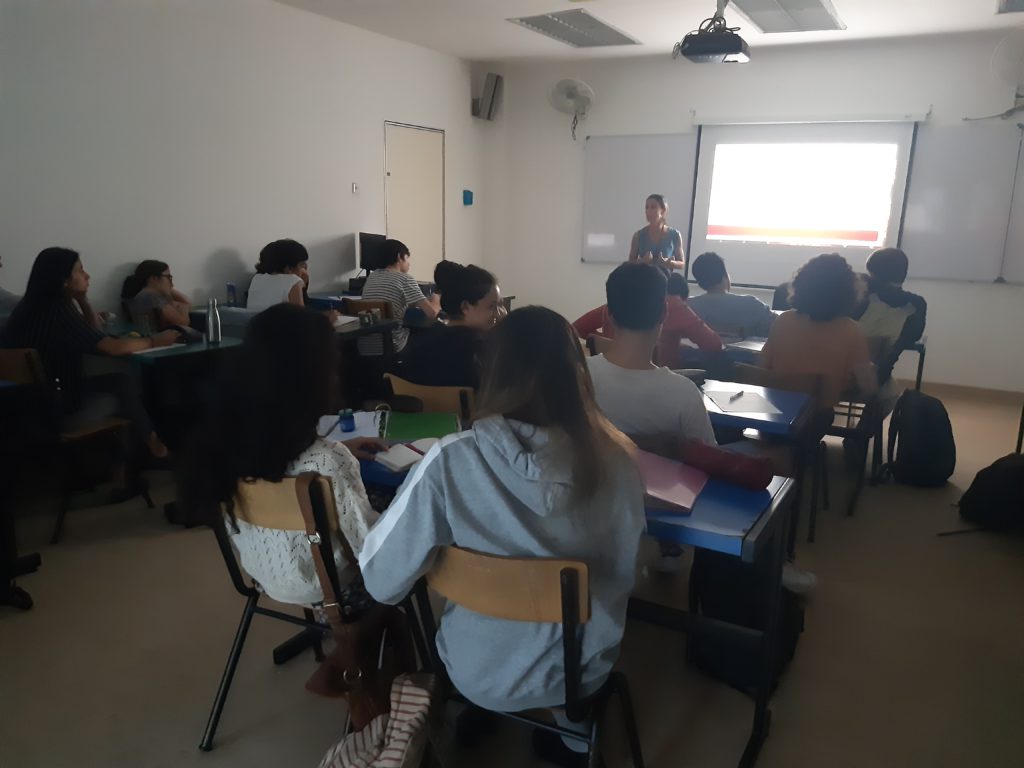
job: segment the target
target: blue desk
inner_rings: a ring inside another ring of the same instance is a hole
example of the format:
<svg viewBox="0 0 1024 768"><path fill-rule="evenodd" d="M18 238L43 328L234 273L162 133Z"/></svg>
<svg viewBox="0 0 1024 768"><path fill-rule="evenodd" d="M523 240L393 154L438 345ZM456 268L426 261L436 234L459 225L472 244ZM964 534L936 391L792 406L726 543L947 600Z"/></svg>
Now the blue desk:
<svg viewBox="0 0 1024 768"><path fill-rule="evenodd" d="M126 356L130 360L145 366L156 365L164 361L199 355L216 354L224 350L242 345L242 339L224 336L219 344L211 344L204 340L199 342L156 349Z"/></svg>
<svg viewBox="0 0 1024 768"><path fill-rule="evenodd" d="M807 394L731 382L707 380L702 389L709 391L720 391L756 393L761 396L782 413L776 414L734 412L730 413L723 412L708 396L703 397L713 426L741 429L753 428L768 434L783 436L792 436L799 430L810 411L811 398Z"/></svg>

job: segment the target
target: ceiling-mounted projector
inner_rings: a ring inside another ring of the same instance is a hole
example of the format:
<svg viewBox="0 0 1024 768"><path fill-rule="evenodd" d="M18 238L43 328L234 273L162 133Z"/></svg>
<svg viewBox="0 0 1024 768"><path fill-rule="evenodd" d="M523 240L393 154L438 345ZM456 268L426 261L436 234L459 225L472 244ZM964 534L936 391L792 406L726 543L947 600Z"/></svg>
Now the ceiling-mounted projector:
<svg viewBox="0 0 1024 768"><path fill-rule="evenodd" d="M718 0L716 13L713 17L704 20L696 31L691 32L673 47L673 59L682 56L696 63L745 63L749 61L749 46L737 33L739 27L729 28L724 17L724 10L729 0Z"/></svg>

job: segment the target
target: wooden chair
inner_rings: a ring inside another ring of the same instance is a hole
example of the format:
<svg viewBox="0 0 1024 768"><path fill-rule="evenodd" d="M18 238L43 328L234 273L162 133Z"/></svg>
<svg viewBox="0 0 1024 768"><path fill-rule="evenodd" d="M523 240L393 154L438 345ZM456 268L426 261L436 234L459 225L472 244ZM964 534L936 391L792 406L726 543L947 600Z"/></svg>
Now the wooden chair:
<svg viewBox="0 0 1024 768"><path fill-rule="evenodd" d="M811 484L808 519L808 542L814 543L819 500L824 509L829 509L829 488L827 466L827 453L824 438L831 416L831 410L821 405L821 395L824 383L822 375L785 373L737 362L732 368L732 381L775 389L806 393L812 400L812 413L802 426L796 440L790 444L788 454L791 459L789 466L777 466L777 472L797 479L799 492L795 495L798 500L802 497L802 482L805 468L810 468ZM791 551L797 518L794 514L794 530L791 534ZM776 454L773 458L782 458Z"/></svg>
<svg viewBox="0 0 1024 768"><path fill-rule="evenodd" d="M382 300L343 298L342 303L343 313L347 315L356 316L360 312L374 310L379 310L381 314L381 319L393 319L393 313L392 306L389 302Z"/></svg>
<svg viewBox="0 0 1024 768"><path fill-rule="evenodd" d="M613 671L598 691L585 699L581 697L582 663L581 659L582 633L590 619L589 570L584 562L545 558L508 558L478 553L456 547L447 547L441 552L426 579L428 585L448 600L475 612L502 620L562 624L565 698L564 711L570 721L586 725L587 733L571 730L525 712L495 713L560 735L588 742L589 765L599 765L598 747L606 706L612 694L619 695L634 768L643 768L643 757L628 683L623 673ZM416 592L423 635L428 639L436 637L436 628L428 595L422 584ZM444 666L437 655L436 644L429 642L435 671L445 680ZM457 701L468 702L447 680L447 696Z"/></svg>
<svg viewBox="0 0 1024 768"><path fill-rule="evenodd" d="M279 530L307 533L301 505L311 505L321 551L327 563L334 562L331 536L342 536L336 527L337 516L330 481L314 473L306 473L297 477L287 477L278 483L259 481L242 483L239 489L240 504L235 507L236 518L254 525ZM258 614L294 624L304 628L301 632L273 650L273 662L279 666L307 648L312 647L317 661L323 660L321 641L330 628L315 621L311 606L303 606L303 618L258 605L262 590L255 580L244 575L239 564L226 527L229 523L223 519L213 525L219 547L234 587L246 600L241 620L235 635L200 746L201 751L211 751L217 727L249 629L253 616ZM336 570L328 568L329 576L337 578ZM340 594L340 584L336 584L335 594Z"/></svg>
<svg viewBox="0 0 1024 768"><path fill-rule="evenodd" d="M421 401L423 412L446 413L458 413L463 426L470 424L474 395L473 389L466 387L417 385L394 374L385 373L384 378L390 387L393 395L397 397L411 397Z"/></svg>
<svg viewBox="0 0 1024 768"><path fill-rule="evenodd" d="M60 463L60 506L51 537L51 545L60 542L65 519L70 506L74 484L71 470L77 452L95 446L99 441L116 439L119 433L130 426L130 421L120 418L110 418L73 430L61 430L59 426L59 391L48 381L36 349L8 349L0 351L0 378L33 388L37 394L36 402L40 412L39 424L44 441L55 445ZM139 492L150 510L155 506L144 484Z"/></svg>

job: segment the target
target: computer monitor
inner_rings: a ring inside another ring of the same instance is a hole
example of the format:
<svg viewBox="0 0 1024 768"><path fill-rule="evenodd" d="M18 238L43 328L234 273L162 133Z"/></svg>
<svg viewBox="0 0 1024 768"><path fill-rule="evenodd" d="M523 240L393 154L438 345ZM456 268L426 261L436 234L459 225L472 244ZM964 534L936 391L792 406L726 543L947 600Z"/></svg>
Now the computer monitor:
<svg viewBox="0 0 1024 768"><path fill-rule="evenodd" d="M386 235L359 232L357 240L358 244L358 259L360 269L368 272L379 268L379 254L381 247L387 238Z"/></svg>

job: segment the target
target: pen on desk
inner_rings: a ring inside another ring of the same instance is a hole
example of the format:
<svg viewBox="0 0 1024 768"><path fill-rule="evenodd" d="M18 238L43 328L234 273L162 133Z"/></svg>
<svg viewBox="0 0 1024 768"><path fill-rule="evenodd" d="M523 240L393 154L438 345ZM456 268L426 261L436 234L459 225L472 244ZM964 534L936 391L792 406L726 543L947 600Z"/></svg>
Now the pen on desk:
<svg viewBox="0 0 1024 768"><path fill-rule="evenodd" d="M732 402L740 398L745 394L744 391L740 391L730 396L729 401L730 402Z"/></svg>
<svg viewBox="0 0 1024 768"><path fill-rule="evenodd" d="M329 429L324 434L319 436L325 438L329 436L340 424L340 418L335 420Z"/></svg>

